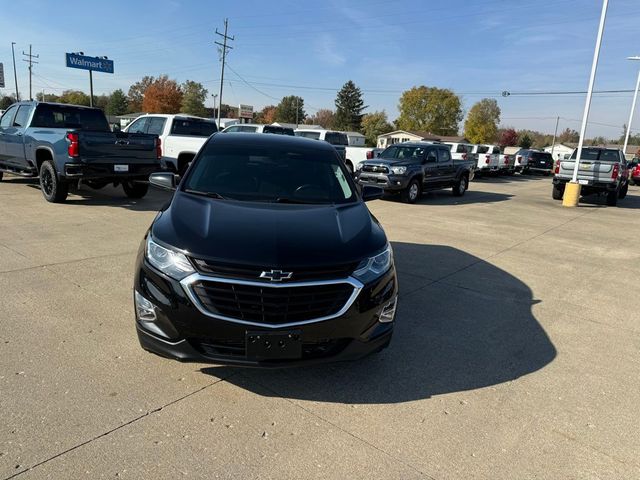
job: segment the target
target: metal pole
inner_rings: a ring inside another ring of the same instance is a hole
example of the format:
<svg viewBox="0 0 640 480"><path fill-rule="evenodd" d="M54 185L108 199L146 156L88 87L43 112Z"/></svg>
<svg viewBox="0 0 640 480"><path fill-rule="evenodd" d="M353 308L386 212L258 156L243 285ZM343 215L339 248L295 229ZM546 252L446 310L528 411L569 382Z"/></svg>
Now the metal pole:
<svg viewBox="0 0 640 480"><path fill-rule="evenodd" d="M92 74L92 70L89 70L90 89L90 107L93 107L93 85Z"/></svg>
<svg viewBox="0 0 640 480"><path fill-rule="evenodd" d="M223 37L223 43L214 42L222 47L222 63L220 84L219 95L220 100L219 104L218 115L218 128L220 128L221 118L221 109L223 96L222 95L223 92L224 74L226 59L227 48L234 48L227 46L227 39L234 40L233 36L227 36L228 26L228 19L225 19L224 23L225 27L224 34L222 34L216 31L216 34Z"/></svg>
<svg viewBox="0 0 640 480"><path fill-rule="evenodd" d="M630 135L631 125L633 119L634 113L638 92L640 85L640 70L639 72L632 103L630 115L626 131L624 144L623 149L623 153L626 158L626 152Z"/></svg>
<svg viewBox="0 0 640 480"><path fill-rule="evenodd" d="M15 59L15 55L14 48L15 42L11 42L12 47L13 67L14 72L14 76L16 95L16 101L20 101L18 89L17 75Z"/></svg>
<svg viewBox="0 0 640 480"><path fill-rule="evenodd" d="M217 116L216 113L216 99L218 95L216 94L212 94L213 100L213 109L214 117Z"/></svg>
<svg viewBox="0 0 640 480"><path fill-rule="evenodd" d="M582 151L591 102L593 89L597 68L601 44L604 28L608 6L608 0L603 0L603 3L601 15L594 54L592 63L592 67L586 99L581 128L579 142L576 154L576 159L573 173L572 182L577 184L577 179Z"/></svg>
<svg viewBox="0 0 640 480"><path fill-rule="evenodd" d="M298 126L298 113L299 109L298 102L298 98L296 95L296 129Z"/></svg>
<svg viewBox="0 0 640 480"><path fill-rule="evenodd" d="M29 66L29 97L31 101L33 100L32 93L32 65L31 61L32 55L32 46L30 43L29 50L29 57L30 61Z"/></svg>
<svg viewBox="0 0 640 480"><path fill-rule="evenodd" d="M557 134L558 126L560 117L558 115L556 122L554 134L552 144L551 154L553 158L553 156L555 145Z"/></svg>

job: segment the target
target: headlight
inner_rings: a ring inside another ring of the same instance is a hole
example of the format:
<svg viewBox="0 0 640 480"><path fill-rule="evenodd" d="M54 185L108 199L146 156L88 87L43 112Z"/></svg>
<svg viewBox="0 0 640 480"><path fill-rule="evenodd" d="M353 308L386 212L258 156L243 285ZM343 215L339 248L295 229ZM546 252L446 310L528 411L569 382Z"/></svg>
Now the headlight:
<svg viewBox="0 0 640 480"><path fill-rule="evenodd" d="M384 251L374 256L360 262L360 263L355 271L352 275L364 283L366 283L380 276L388 271L393 261L393 251L390 245L387 245Z"/></svg>
<svg viewBox="0 0 640 480"><path fill-rule="evenodd" d="M177 280L182 279L195 271L193 267L185 255L181 253L164 247L154 242L149 234L147 238L146 251L146 259L156 268L167 275Z"/></svg>
<svg viewBox="0 0 640 480"><path fill-rule="evenodd" d="M363 166L362 163L358 163L356 166L356 171L360 171L361 170Z"/></svg>
<svg viewBox="0 0 640 480"><path fill-rule="evenodd" d="M403 166L400 166L396 167L391 167L391 169L390 169L393 174L401 175L405 173L407 168L408 167Z"/></svg>

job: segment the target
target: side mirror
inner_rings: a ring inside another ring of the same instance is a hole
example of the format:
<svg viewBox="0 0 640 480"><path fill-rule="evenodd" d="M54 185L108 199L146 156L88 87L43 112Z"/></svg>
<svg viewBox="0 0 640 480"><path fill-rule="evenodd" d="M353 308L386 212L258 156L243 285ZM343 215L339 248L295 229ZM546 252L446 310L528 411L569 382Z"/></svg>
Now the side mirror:
<svg viewBox="0 0 640 480"><path fill-rule="evenodd" d="M380 157L380 156L382 152L380 151L379 151L375 153L375 157L377 158Z"/></svg>
<svg viewBox="0 0 640 480"><path fill-rule="evenodd" d="M367 202L367 201L380 199L383 197L384 191L382 188L377 187L368 185L364 185L362 189L362 197L363 201Z"/></svg>
<svg viewBox="0 0 640 480"><path fill-rule="evenodd" d="M150 185L166 190L176 191L177 182L177 175L172 173L162 172L152 173L149 178Z"/></svg>

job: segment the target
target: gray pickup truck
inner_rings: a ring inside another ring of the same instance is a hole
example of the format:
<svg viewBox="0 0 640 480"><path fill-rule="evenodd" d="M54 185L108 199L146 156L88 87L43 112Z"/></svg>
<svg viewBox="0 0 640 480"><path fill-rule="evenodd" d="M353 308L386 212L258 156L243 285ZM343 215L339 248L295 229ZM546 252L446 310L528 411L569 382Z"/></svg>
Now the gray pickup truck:
<svg viewBox="0 0 640 480"><path fill-rule="evenodd" d="M115 185L122 184L125 194L131 198L143 198L148 189L148 176L153 172L160 170L160 142L157 136L142 134L112 132L102 111L98 109L72 105L37 102L16 102L0 117L0 181L4 173L30 177L39 177L42 192L47 202L65 202L70 186L76 186L81 182L97 189L111 183Z"/></svg>
<svg viewBox="0 0 640 480"><path fill-rule="evenodd" d="M450 146L439 143L415 142L405 142L400 144L393 145L381 152L378 158L362 162L357 166L356 179L360 185L373 185L383 188L386 193L399 193L403 201L407 203L415 203L423 192L428 191L448 188L452 188L453 196L463 196L469 186L469 182L473 179L475 170L475 160L460 160L452 158Z"/></svg>
<svg viewBox="0 0 640 480"><path fill-rule="evenodd" d="M628 170L626 160L622 150L600 147L587 147L582 149L582 153L579 162L577 181L582 185L581 190L582 196L594 193L603 193L607 195L606 202L608 206L616 206L618 199L623 199L627 195L628 187ZM559 160L555 168L552 195L553 199L562 200L566 183L571 181L576 163L577 148L568 160Z"/></svg>

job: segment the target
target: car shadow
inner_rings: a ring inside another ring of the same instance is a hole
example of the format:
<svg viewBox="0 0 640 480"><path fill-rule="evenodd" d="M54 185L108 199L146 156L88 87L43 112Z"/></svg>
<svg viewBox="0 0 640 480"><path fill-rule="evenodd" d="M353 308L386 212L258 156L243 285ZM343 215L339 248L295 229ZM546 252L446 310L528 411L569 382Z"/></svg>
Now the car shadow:
<svg viewBox="0 0 640 480"><path fill-rule="evenodd" d="M550 180L551 176L547 176L535 174L518 174L509 175L505 174L486 174L476 175L471 183L475 182L500 183L526 182Z"/></svg>
<svg viewBox="0 0 640 480"><path fill-rule="evenodd" d="M618 199L616 207L608 207L611 208L636 209L640 209L640 190L635 191L630 187L625 199ZM589 195L582 196L579 203L583 206L598 207L606 207L606 195L594 193Z"/></svg>
<svg viewBox="0 0 640 480"><path fill-rule="evenodd" d="M430 191L425 193L418 199L417 204L434 205L460 205L478 203L492 203L506 201L513 197L513 195L473 190L472 188L466 191L464 196L458 197L451 194L451 189ZM388 194L383 197L384 200L399 203L403 203L399 194Z"/></svg>
<svg viewBox="0 0 640 480"><path fill-rule="evenodd" d="M232 367L206 367L201 372L224 378L242 388L263 396L325 402L356 404L383 404L408 402L438 395L498 385L538 371L554 360L557 351L530 309L537 302L527 285L503 270L458 249L440 245L423 245L393 242L401 293L393 341L388 349L357 361L279 370L240 369ZM420 272L425 272L432 280L418 276Z"/></svg>

